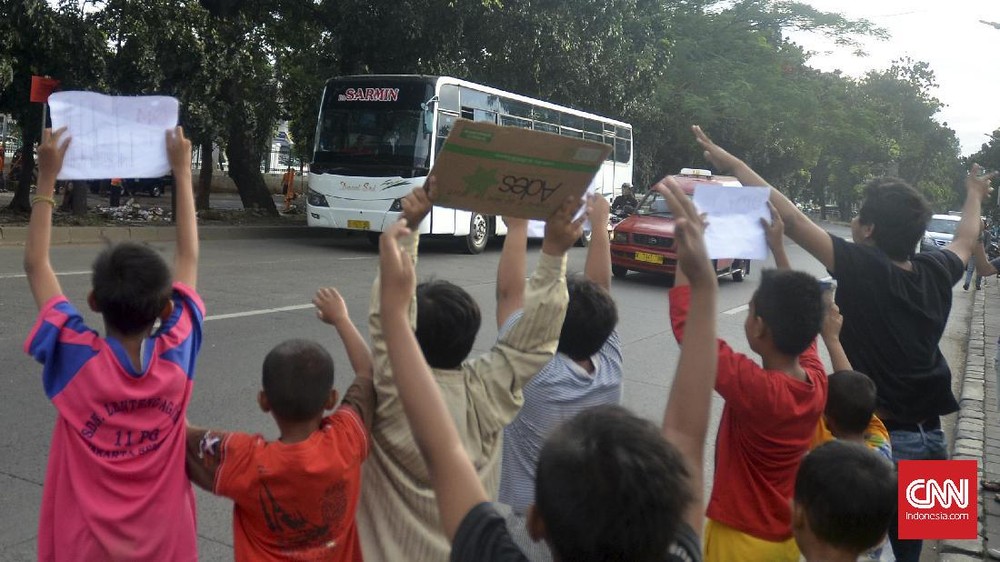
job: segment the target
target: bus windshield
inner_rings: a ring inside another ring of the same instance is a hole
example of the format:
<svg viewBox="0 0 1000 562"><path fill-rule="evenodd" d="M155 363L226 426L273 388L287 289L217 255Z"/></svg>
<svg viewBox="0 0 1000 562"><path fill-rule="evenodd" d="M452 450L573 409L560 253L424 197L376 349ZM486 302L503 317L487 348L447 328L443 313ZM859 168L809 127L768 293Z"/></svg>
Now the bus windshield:
<svg viewBox="0 0 1000 562"><path fill-rule="evenodd" d="M424 82L402 82L373 84L349 81L329 83L326 90L318 126L314 162L346 168L379 166L402 167L426 170L429 166L432 109L426 111L420 106L433 95L433 86Z"/></svg>

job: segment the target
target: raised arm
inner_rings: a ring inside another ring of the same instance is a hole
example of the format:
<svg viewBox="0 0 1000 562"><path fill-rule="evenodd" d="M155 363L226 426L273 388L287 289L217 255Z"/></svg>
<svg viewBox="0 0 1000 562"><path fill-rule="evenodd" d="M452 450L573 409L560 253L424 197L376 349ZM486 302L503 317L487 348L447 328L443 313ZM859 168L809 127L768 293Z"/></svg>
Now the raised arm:
<svg viewBox="0 0 1000 562"><path fill-rule="evenodd" d="M408 310L416 285L413 263L398 245L398 239L409 234L404 221L399 221L383 234L380 241L381 308L384 334L398 392L415 441L426 463L432 486L435 492L441 522L446 536L451 542L464 516L476 505L489 499L460 440L459 435L409 324Z"/></svg>
<svg viewBox="0 0 1000 562"><path fill-rule="evenodd" d="M830 355L833 369L833 372L849 370L854 370L839 339L839 335L843 324L843 318L839 311L839 308L831 299L828 304L828 308L826 313L821 331L821 335Z"/></svg>
<svg viewBox="0 0 1000 562"><path fill-rule="evenodd" d="M369 306L369 335L373 351L374 375L379 393L396 394L395 386L392 380L392 371L388 359L388 354L382 328L380 297L380 276L376 275L373 284ZM424 187L415 188L402 200L403 218L408 226L409 234L396 242L415 265L417 260L419 237L418 231L420 223L432 209L432 197L436 190L435 177L429 176ZM412 330L416 328L416 309L415 298L412 298L408 316Z"/></svg>
<svg viewBox="0 0 1000 562"><path fill-rule="evenodd" d="M332 287L318 289L312 303L316 306L318 318L336 329L342 341L355 374L355 378L344 397L343 402L355 408L367 427L371 428L375 407L375 395L373 383L373 360L371 351L364 339L350 319L345 302L337 290Z"/></svg>
<svg viewBox="0 0 1000 562"><path fill-rule="evenodd" d="M834 263L833 243L830 236L792 203L784 194L772 187L769 201L774 205L785 224L785 233L794 241L821 262L829 271L833 271ZM767 182L745 163L714 143L696 124L692 129L697 141L704 151L705 158L719 170L734 174L744 186L771 186Z"/></svg>
<svg viewBox="0 0 1000 562"><path fill-rule="evenodd" d="M49 254L51 237L52 215L55 206L54 193L56 178L61 169L64 156L71 140L69 136L64 136L66 128L64 127L54 132L47 128L43 134L43 141L38 150L39 162L39 176L35 195L32 201L32 210L29 222L23 265L36 305L40 309L52 298L63 293L50 261Z"/></svg>
<svg viewBox="0 0 1000 562"><path fill-rule="evenodd" d="M785 250L783 241L784 229L784 223L781 216L774 205L769 200L768 205L771 215L771 222L761 219L761 223L765 230L767 242L774 258L777 269L790 269L790 263Z"/></svg>
<svg viewBox="0 0 1000 562"><path fill-rule="evenodd" d="M524 304L525 279L526 275L526 253L528 220L510 217L503 217L504 222L507 226L507 232L497 271L496 304L496 320L498 329L502 327L509 317L515 312L523 308Z"/></svg>
<svg viewBox="0 0 1000 562"><path fill-rule="evenodd" d="M978 242L981 226L981 207L991 191L990 182L996 176L997 172L985 174L979 164L973 164L966 178L965 183L967 191L965 202L962 209L962 216L953 239L944 249L951 251L967 264Z"/></svg>
<svg viewBox="0 0 1000 562"><path fill-rule="evenodd" d="M999 273L996 267L994 267L986 253L984 243L980 242L974 247L973 258L975 261L975 267L978 274L984 277L996 275Z"/></svg>
<svg viewBox="0 0 1000 562"><path fill-rule="evenodd" d="M699 313L689 317L675 376L664 414L662 430L664 437L679 450L688 469L693 500L684 513L685 520L700 537L704 516L703 484L704 480L704 451L709 422L711 400L718 363L716 344L716 276L708 256L703 237L704 223L692 202L675 183L666 185L665 197L676 220L675 232L678 258L678 269L689 280L691 288L691 307Z"/></svg>
<svg viewBox="0 0 1000 562"><path fill-rule="evenodd" d="M546 222L541 254L535 269L524 290L523 317L505 332L487 354L477 357L469 366L469 371L478 376L490 406L483 408L479 426L498 431L512 421L524 404L520 389L550 361L557 347L568 304L568 295L565 277L567 252L581 236L584 217L572 220L580 206L580 198L569 196Z"/></svg>
<svg viewBox="0 0 1000 562"><path fill-rule="evenodd" d="M176 215L175 219L177 236L174 269L174 279L196 289L199 252L199 242L191 173L191 143L184 135L182 127L178 127L166 133L167 152L173 174L176 203Z"/></svg>
<svg viewBox="0 0 1000 562"><path fill-rule="evenodd" d="M585 273L586 277L610 292L612 273L611 274L610 243L608 233L608 225L610 214L610 208L608 202L603 196L596 194L590 194L589 199L590 210L589 219L591 224L592 234L585 265Z"/></svg>

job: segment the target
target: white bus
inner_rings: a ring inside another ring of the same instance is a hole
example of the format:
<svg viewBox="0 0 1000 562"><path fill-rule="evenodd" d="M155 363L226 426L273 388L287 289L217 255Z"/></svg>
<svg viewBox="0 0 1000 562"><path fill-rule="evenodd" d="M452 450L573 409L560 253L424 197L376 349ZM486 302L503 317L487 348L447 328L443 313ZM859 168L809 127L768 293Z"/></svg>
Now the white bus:
<svg viewBox="0 0 1000 562"><path fill-rule="evenodd" d="M401 199L415 187L422 184L456 120L460 118L531 129L602 142L614 148L591 187L608 198L619 195L622 183L631 183L633 169L632 126L626 123L450 77L414 75L364 75L332 78L325 85L319 114L314 154L310 169L307 196L307 220L309 226L369 232L371 240L400 217ZM466 252L481 253L491 237L507 233L502 220L472 212L435 206L420 228L422 234L461 236Z"/></svg>

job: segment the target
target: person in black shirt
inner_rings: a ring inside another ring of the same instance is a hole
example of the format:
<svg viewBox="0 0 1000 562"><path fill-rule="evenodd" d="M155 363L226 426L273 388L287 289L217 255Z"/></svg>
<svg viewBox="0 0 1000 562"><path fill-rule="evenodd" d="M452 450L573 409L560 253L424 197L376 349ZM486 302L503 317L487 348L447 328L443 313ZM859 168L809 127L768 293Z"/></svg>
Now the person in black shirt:
<svg viewBox="0 0 1000 562"><path fill-rule="evenodd" d="M951 371L938 347L952 306L952 289L962 277L979 235L981 208L996 173L986 174L974 163L966 179L967 196L953 241L943 248L913 255L931 217L930 208L921 194L899 178L880 178L868 183L858 216L850 223L854 244L825 232L774 187L769 198L784 220L788 236L822 263L838 282L836 301L844 318L841 341L853 368L870 376L877 386L878 405L876 413L889 429L894 461L946 459L947 449L939 418L960 408L951 389ZM719 169L733 173L745 185L770 185L746 164L714 143L697 125L692 129L707 158ZM900 541L895 523L890 531L894 555L899 562L918 562L923 541Z"/></svg>
<svg viewBox="0 0 1000 562"><path fill-rule="evenodd" d="M716 280L703 239L704 224L692 202L669 177L656 186L664 194L676 218L678 265L691 281L691 306L702 312L688 320L687 331L661 429L618 406L604 406L577 415L551 436L540 453L536 484L536 505L529 508L528 531L534 541L545 540L557 561L611 560L692 562L701 560L700 533L704 517L702 499L704 452L716 367ZM415 440L426 462L436 496L443 530L452 543L452 561L528 560L516 545L497 505L489 502L411 329L407 318L416 286L412 261L398 247L397 239L409 233L403 220L384 232L380 245L381 305L384 333L401 401ZM551 255L563 253L579 238L583 221L572 221L580 200L570 197L547 222L542 251ZM404 217L411 209L430 206L427 194L418 188L403 201ZM432 176L428 181L433 194L435 181Z"/></svg>

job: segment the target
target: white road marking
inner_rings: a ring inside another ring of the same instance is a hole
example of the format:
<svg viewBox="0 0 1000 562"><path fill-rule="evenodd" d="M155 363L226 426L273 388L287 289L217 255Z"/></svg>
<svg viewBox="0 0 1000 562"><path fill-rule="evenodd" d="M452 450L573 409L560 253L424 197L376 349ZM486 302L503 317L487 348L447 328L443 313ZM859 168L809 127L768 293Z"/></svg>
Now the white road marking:
<svg viewBox="0 0 1000 562"><path fill-rule="evenodd" d="M59 276L84 275L92 273L89 269L85 271L57 272L56 275ZM21 273L23 274L8 274L4 275L0 274L0 279L9 279L26 278L28 275Z"/></svg>
<svg viewBox="0 0 1000 562"><path fill-rule="evenodd" d="M282 307L247 311L243 312L206 316L203 321L230 319L281 312L307 309L315 307L311 303L309 304L295 305Z"/></svg>
<svg viewBox="0 0 1000 562"><path fill-rule="evenodd" d="M749 304L746 304L730 309L723 311L723 314L732 315L747 311L749 308Z"/></svg>

